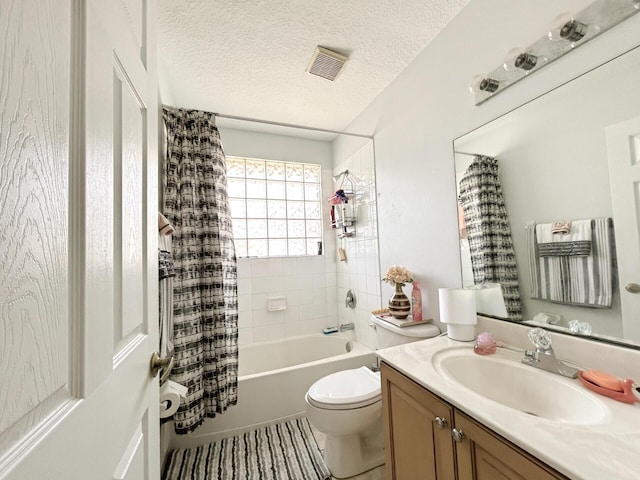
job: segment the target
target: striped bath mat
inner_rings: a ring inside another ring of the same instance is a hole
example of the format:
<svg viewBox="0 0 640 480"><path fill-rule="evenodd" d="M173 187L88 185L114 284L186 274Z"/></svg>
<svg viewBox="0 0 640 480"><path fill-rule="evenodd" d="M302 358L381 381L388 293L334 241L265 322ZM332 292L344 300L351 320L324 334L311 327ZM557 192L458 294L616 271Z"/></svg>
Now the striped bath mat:
<svg viewBox="0 0 640 480"><path fill-rule="evenodd" d="M164 476L164 480L325 480L330 478L330 473L325 465L307 419L303 417L263 428L197 448L173 450L170 454Z"/></svg>

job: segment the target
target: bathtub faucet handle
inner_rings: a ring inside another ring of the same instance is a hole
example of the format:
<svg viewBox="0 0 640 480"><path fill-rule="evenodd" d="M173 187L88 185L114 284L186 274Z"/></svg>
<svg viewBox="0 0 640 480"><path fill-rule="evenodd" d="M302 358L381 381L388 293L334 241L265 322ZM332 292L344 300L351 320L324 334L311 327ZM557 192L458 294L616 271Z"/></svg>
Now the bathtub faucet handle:
<svg viewBox="0 0 640 480"><path fill-rule="evenodd" d="M345 300L345 307L349 307L350 308L355 309L356 307L357 302L355 294L352 290L348 290Z"/></svg>

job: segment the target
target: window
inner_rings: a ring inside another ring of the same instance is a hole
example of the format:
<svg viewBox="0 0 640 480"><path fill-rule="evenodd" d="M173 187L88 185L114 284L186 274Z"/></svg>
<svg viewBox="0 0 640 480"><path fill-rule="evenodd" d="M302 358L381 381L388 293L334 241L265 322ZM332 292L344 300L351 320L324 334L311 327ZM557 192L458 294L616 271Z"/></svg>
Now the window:
<svg viewBox="0 0 640 480"><path fill-rule="evenodd" d="M228 192L237 257L253 257L317 255L322 237L321 180L321 165L245 158L226 156L227 170Z"/></svg>

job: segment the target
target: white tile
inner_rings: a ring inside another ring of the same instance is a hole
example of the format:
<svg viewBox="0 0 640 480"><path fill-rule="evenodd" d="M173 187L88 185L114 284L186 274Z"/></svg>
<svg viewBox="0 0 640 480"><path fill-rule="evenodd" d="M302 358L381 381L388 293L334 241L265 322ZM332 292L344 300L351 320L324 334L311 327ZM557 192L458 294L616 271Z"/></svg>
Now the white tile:
<svg viewBox="0 0 640 480"><path fill-rule="evenodd" d="M267 302L268 294L264 293L260 294L255 294L255 292L252 296L252 310L266 310L267 306Z"/></svg>
<svg viewBox="0 0 640 480"><path fill-rule="evenodd" d="M251 279L251 290L253 294L264 294L268 292L270 284L273 280L269 277L255 277Z"/></svg>
<svg viewBox="0 0 640 480"><path fill-rule="evenodd" d="M355 272L359 275L365 275L366 273L366 268L367 258L364 256L357 258L356 264L356 268L357 267Z"/></svg>
<svg viewBox="0 0 640 480"><path fill-rule="evenodd" d="M337 255L334 253L336 252L335 248L333 249L331 253L325 257L325 272L328 274L336 275L335 274L337 270Z"/></svg>
<svg viewBox="0 0 640 480"><path fill-rule="evenodd" d="M282 274L285 276L297 275L298 273L298 269L297 258L286 258L284 259L283 260L283 269Z"/></svg>
<svg viewBox="0 0 640 480"><path fill-rule="evenodd" d="M301 325L299 321L294 321L296 322L285 322L284 329L284 334L286 337L290 337L302 335L301 329Z"/></svg>
<svg viewBox="0 0 640 480"><path fill-rule="evenodd" d="M325 322L324 326L327 327L331 326L336 327L340 324L339 323L337 315L330 315L325 318Z"/></svg>
<svg viewBox="0 0 640 480"><path fill-rule="evenodd" d="M300 323L300 328L301 334L305 335L309 334L320 333L325 328L325 324L323 320L317 319L311 319L307 320L302 320Z"/></svg>
<svg viewBox="0 0 640 480"><path fill-rule="evenodd" d="M253 311L253 324L254 328L267 325L273 325L284 324L285 318L284 311L271 312L264 310Z"/></svg>
<svg viewBox="0 0 640 480"><path fill-rule="evenodd" d="M273 326L262 326L253 328L253 342L261 342L275 340L282 337L284 332L284 325L279 329Z"/></svg>
<svg viewBox="0 0 640 480"><path fill-rule="evenodd" d="M250 295L252 292L252 280L249 278L238 278L237 282L238 288L238 295Z"/></svg>
<svg viewBox="0 0 640 480"><path fill-rule="evenodd" d="M284 263L282 258L269 258L267 261L267 268L270 276L282 276L284 273Z"/></svg>
<svg viewBox="0 0 640 480"><path fill-rule="evenodd" d="M304 288L306 289L301 289L298 293L299 305L308 305L313 303L313 290L310 288Z"/></svg>
<svg viewBox="0 0 640 480"><path fill-rule="evenodd" d="M287 275L282 277L281 276L282 281L281 285L283 292L293 292L299 288L299 280L297 275Z"/></svg>
<svg viewBox="0 0 640 480"><path fill-rule="evenodd" d="M367 295L365 298L365 302L364 304L366 309L370 312L378 309L388 305L388 301L382 300L379 295Z"/></svg>
<svg viewBox="0 0 640 480"><path fill-rule="evenodd" d="M338 306L336 301L332 301L327 303L327 315L330 316L337 316Z"/></svg>
<svg viewBox="0 0 640 480"><path fill-rule="evenodd" d="M238 344L239 346L243 345L247 345L252 343L254 342L253 335L253 328L239 328L238 331Z"/></svg>
<svg viewBox="0 0 640 480"><path fill-rule="evenodd" d="M254 328L269 325L271 324L269 314L270 312L263 310L256 310L252 312L252 323Z"/></svg>
<svg viewBox="0 0 640 480"><path fill-rule="evenodd" d="M250 311L246 311L244 312L239 312L238 319L238 328L240 329L253 327L252 316L252 312Z"/></svg>
<svg viewBox="0 0 640 480"><path fill-rule="evenodd" d="M306 289L310 289L313 287L313 283L312 276L310 273L303 273L298 275L298 289L301 290Z"/></svg>
<svg viewBox="0 0 640 480"><path fill-rule="evenodd" d="M312 291L312 302L310 302L314 305L323 304L326 306L327 300L327 289L325 288L314 288Z"/></svg>
<svg viewBox="0 0 640 480"><path fill-rule="evenodd" d="M295 290L297 291L288 290L287 303L287 307L297 306L301 305L301 296L300 291Z"/></svg>
<svg viewBox="0 0 640 480"><path fill-rule="evenodd" d="M285 323L287 324L292 323L299 322L300 316L300 307L298 306L287 305L287 309L284 312Z"/></svg>
<svg viewBox="0 0 640 480"><path fill-rule="evenodd" d="M312 313L312 318L326 317L328 315L328 311L327 302L323 301L318 303L314 303L310 306Z"/></svg>
<svg viewBox="0 0 640 480"><path fill-rule="evenodd" d="M327 277L326 273L322 272L324 273L315 273L311 274L312 284L313 285L311 285L313 289L320 289L318 288L326 289L327 285Z"/></svg>
<svg viewBox="0 0 640 480"><path fill-rule="evenodd" d="M239 259L237 262L237 275L238 279L246 279L251 277L251 261L247 259Z"/></svg>
<svg viewBox="0 0 640 480"><path fill-rule="evenodd" d="M278 293L283 294L283 288L284 280L282 276L278 276L276 277L267 277L268 282L267 287L267 293L272 294Z"/></svg>
<svg viewBox="0 0 640 480"><path fill-rule="evenodd" d="M251 278L256 278L270 276L271 274L269 267L268 259L253 259L251 265Z"/></svg>
<svg viewBox="0 0 640 480"><path fill-rule="evenodd" d="M357 287L356 287L359 292L367 292L367 279L366 275L362 274L357 276Z"/></svg>
<svg viewBox="0 0 640 480"><path fill-rule="evenodd" d="M369 276L369 274L366 278L366 290L367 294L372 295L379 295L380 289L380 278L376 276Z"/></svg>
<svg viewBox="0 0 640 480"><path fill-rule="evenodd" d="M313 273L325 273L325 264L323 256L312 256L310 257L302 257L298 259L298 273L303 275Z"/></svg>
<svg viewBox="0 0 640 480"><path fill-rule="evenodd" d="M317 317L316 313L316 309L314 305L310 304L300 305L299 317L301 322L305 322L316 318Z"/></svg>
<svg viewBox="0 0 640 480"><path fill-rule="evenodd" d="M251 295L238 295L238 310L239 312L250 311L253 309L253 296Z"/></svg>

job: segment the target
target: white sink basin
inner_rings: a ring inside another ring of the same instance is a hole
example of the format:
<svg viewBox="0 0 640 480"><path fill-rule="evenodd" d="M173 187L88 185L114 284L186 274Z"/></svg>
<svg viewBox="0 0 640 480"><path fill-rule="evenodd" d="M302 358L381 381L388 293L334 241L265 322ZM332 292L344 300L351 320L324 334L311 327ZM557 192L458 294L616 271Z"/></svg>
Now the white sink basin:
<svg viewBox="0 0 640 480"><path fill-rule="evenodd" d="M608 410L605 404L597 397L583 388L579 381L570 379L521 364L517 353L500 351L494 356L481 356L466 348L452 348L436 353L433 358L434 367L441 376L493 401L528 414L563 423L584 425L601 423L608 417Z"/></svg>

